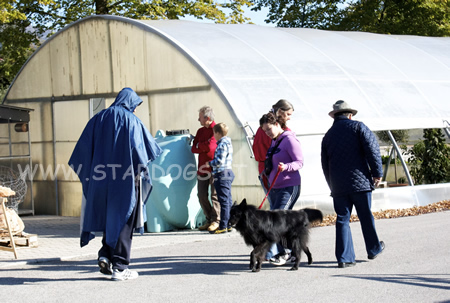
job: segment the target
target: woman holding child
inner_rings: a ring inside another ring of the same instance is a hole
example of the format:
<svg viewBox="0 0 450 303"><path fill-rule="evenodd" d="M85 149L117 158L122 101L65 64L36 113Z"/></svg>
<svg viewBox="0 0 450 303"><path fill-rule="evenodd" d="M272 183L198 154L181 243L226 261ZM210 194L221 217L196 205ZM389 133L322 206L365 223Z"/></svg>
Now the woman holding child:
<svg viewBox="0 0 450 303"><path fill-rule="evenodd" d="M287 210L292 209L300 195L301 185L301 179L299 171L303 166L303 156L300 143L292 131L283 129L282 125L284 124L272 111L267 114L263 115L260 121L260 127L271 140L271 145L267 152L267 158L271 160L271 165L272 169L267 173L268 181L272 188L269 194L270 210L281 209ZM273 265L284 265L290 257L288 250L284 249L289 243L279 243L272 246L266 257ZM279 168L281 172L275 180Z"/></svg>

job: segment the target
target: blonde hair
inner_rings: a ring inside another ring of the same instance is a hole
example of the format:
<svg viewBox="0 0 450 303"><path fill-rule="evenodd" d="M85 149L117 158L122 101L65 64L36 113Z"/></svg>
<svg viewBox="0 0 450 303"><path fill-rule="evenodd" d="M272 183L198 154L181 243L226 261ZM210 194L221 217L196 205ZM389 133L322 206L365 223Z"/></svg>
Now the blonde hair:
<svg viewBox="0 0 450 303"><path fill-rule="evenodd" d="M216 133L218 133L222 136L226 136L228 133L228 126L224 123L218 123L213 127L213 131Z"/></svg>

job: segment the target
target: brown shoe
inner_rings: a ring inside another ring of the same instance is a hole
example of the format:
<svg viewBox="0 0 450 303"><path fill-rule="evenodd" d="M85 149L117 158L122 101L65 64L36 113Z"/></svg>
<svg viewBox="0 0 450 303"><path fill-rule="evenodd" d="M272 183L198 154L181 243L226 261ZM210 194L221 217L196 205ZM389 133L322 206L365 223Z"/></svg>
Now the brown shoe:
<svg viewBox="0 0 450 303"><path fill-rule="evenodd" d="M206 223L199 227L198 226L198 230L202 231L207 230L210 225L210 224L211 223L207 222Z"/></svg>
<svg viewBox="0 0 450 303"><path fill-rule="evenodd" d="M212 232L216 231L219 227L219 223L215 222L213 222L213 224L212 222L208 228L208 231L211 232Z"/></svg>

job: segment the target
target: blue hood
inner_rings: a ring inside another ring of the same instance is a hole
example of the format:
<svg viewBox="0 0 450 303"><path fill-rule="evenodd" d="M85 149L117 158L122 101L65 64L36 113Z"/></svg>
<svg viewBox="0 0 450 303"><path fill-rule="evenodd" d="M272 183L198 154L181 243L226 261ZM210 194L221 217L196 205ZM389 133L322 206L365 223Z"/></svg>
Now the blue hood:
<svg viewBox="0 0 450 303"><path fill-rule="evenodd" d="M128 110L133 113L137 107L138 106L143 102L139 96L130 88L124 88L117 96L115 100L111 106L109 107L120 106Z"/></svg>

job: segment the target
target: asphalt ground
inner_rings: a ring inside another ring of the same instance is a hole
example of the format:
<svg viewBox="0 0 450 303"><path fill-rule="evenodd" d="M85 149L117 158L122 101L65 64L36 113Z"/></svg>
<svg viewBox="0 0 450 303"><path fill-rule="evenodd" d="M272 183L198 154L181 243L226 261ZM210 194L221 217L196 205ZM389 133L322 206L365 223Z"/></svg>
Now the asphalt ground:
<svg viewBox="0 0 450 303"><path fill-rule="evenodd" d="M12 252L0 251L0 302L234 302L393 302L450 302L450 211L410 217L377 220L376 225L379 237L386 243L386 250L374 260L367 259L359 222L351 223L357 261L356 267L338 269L334 254L335 226L312 227L309 246L315 262L308 267L304 254L298 271L289 271L290 266L275 266L264 263L261 273L253 273L248 269L250 249L236 231L227 234L213 235L195 230L155 233L134 236L130 269L138 271L140 275L136 280L116 282L98 272L96 258L100 243L100 236L83 248L79 247L79 218L43 216L23 217L27 233L37 233L39 246L35 248L22 248L18 250L19 259L15 260Z"/></svg>

